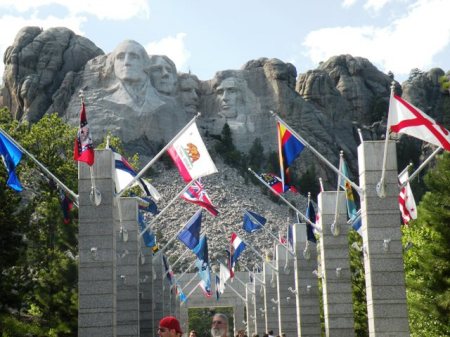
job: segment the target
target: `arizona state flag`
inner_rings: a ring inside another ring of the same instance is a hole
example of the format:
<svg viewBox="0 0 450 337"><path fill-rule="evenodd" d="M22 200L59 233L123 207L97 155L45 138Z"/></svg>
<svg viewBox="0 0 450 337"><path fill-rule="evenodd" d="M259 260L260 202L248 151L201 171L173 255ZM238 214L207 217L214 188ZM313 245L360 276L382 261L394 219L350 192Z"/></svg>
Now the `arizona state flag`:
<svg viewBox="0 0 450 337"><path fill-rule="evenodd" d="M290 183L289 168L293 161L298 157L305 147L304 144L293 135L282 122L277 122L278 139L280 168L281 178L283 185L283 191L285 183Z"/></svg>

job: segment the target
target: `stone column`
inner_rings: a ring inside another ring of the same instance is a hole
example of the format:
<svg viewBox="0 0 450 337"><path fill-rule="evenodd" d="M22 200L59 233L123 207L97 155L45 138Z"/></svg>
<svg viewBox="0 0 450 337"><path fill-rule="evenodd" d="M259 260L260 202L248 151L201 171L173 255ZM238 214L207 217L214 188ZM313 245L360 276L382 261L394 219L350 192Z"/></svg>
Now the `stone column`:
<svg viewBox="0 0 450 337"><path fill-rule="evenodd" d="M256 319L256 333L258 333L260 337L266 332L265 311L264 313L265 308L264 301L264 292L263 285L259 279L255 278L254 281L254 285L255 295L254 293L255 301L255 310L254 314Z"/></svg>
<svg viewBox="0 0 450 337"><path fill-rule="evenodd" d="M252 283L247 283L246 286L246 296L247 318L247 336L251 336L255 333L256 329L255 318L254 314L255 312L254 289L254 284Z"/></svg>
<svg viewBox="0 0 450 337"><path fill-rule="evenodd" d="M244 307L245 309L246 303L241 302L240 298L237 298L235 304L233 308L234 318L234 330L235 332L239 330L244 329L245 331L245 312Z"/></svg>
<svg viewBox="0 0 450 337"><path fill-rule="evenodd" d="M321 213L322 236L320 240L321 261L322 271L322 286L324 311L325 329L326 336L341 337L350 337L355 336L352 291L352 284L350 268L350 259L348 241L348 234L346 197L345 192L321 192L318 197L318 203ZM337 213L338 211L338 217L336 223L340 233L336 236L332 235L330 224L333 223L335 218L337 193L339 193Z"/></svg>
<svg viewBox="0 0 450 337"><path fill-rule="evenodd" d="M182 331L188 333L189 321L188 312L188 308L186 304L187 303L180 303L179 310L179 316L176 317L179 318L179 319L181 326Z"/></svg>
<svg viewBox="0 0 450 337"><path fill-rule="evenodd" d="M408 321L404 272L402 251L398 197L399 192L395 142L389 140L385 178L386 194L385 198L379 198L376 191L376 186L381 177L384 148L384 141L373 141L371 142L363 142L358 148L358 156L360 180L360 185L363 191L361 205L362 227L362 235L364 246L364 259L368 316L369 336L374 337L405 337L410 335Z"/></svg>
<svg viewBox="0 0 450 337"><path fill-rule="evenodd" d="M166 316L171 314L171 293L170 284L165 273L165 270L163 266L161 273L162 272L163 297L164 297L163 302L164 303L163 308L163 316Z"/></svg>
<svg viewBox="0 0 450 337"><path fill-rule="evenodd" d="M278 307L277 303L272 303L278 301L278 297L276 285L277 283L277 274L268 264L268 262L263 262L263 279L265 284L264 293L265 315L266 328L265 329L266 332L273 330L275 336L280 334L278 328L279 330L278 317Z"/></svg>
<svg viewBox="0 0 450 337"><path fill-rule="evenodd" d="M113 176L114 160L111 150L95 150L95 162L93 166L96 186L102 195L101 205L93 206L90 200L91 182L89 166L84 163L79 163L78 189L79 193L79 265L78 288L79 296L78 337L88 337L92 336L107 337L116 336L116 235L114 227L114 218L113 214L114 204L113 198L115 190Z"/></svg>
<svg viewBox="0 0 450 337"><path fill-rule="evenodd" d="M295 289L294 258L288 253L286 248L281 245L277 245L276 250L276 264L278 271L277 285L278 301L278 317L280 334L284 333L288 336L298 336L297 318L296 311L296 299L294 294L288 288Z"/></svg>
<svg viewBox="0 0 450 337"><path fill-rule="evenodd" d="M298 223L293 225L293 237L296 254L295 265L295 283L297 314L297 322L298 336L321 337L320 307L318 283L317 275L312 272L318 269L317 256L317 248L315 243L307 241L306 228L306 224L302 223ZM306 245L308 244L307 253L304 253Z"/></svg>
<svg viewBox="0 0 450 337"><path fill-rule="evenodd" d="M115 216L117 258L117 273L116 277L117 287L117 337L140 336L139 318L140 309L139 304L139 261L138 238L138 227L137 218L138 207L136 198L120 198L114 211Z"/></svg>
<svg viewBox="0 0 450 337"><path fill-rule="evenodd" d="M152 262L153 254L152 250L144 245L142 238L139 238L140 248L139 258L140 278L140 329L142 337L154 337L156 332L157 327L153 325L153 300L152 293L153 273L152 268L153 270Z"/></svg>
<svg viewBox="0 0 450 337"><path fill-rule="evenodd" d="M164 270L161 253L157 253L157 254L153 256L153 280L152 284L153 304L153 326L158 327L159 322L164 315L164 295L163 282L164 284L163 275L163 270Z"/></svg>

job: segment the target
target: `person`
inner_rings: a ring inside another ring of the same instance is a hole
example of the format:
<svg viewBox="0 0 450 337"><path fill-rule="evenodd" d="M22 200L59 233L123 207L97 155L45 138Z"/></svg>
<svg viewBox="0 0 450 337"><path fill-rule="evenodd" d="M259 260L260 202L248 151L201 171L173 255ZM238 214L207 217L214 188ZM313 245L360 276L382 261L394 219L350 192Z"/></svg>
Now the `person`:
<svg viewBox="0 0 450 337"><path fill-rule="evenodd" d="M158 336L161 337L180 337L183 333L181 329L180 324L176 317L172 316L165 316L160 320L159 325L157 332Z"/></svg>
<svg viewBox="0 0 450 337"><path fill-rule="evenodd" d="M134 40L125 40L117 46L111 54L107 58L105 70L105 76L110 78L113 82L112 86L106 89L107 93L104 99L115 103L128 106L133 110L140 112L147 111L145 112L153 111L160 107L164 102L159 98L155 89L152 85L150 79L150 59L144 47Z"/></svg>
<svg viewBox="0 0 450 337"><path fill-rule="evenodd" d="M189 334L189 337L197 337L197 333L196 330L191 330Z"/></svg>
<svg viewBox="0 0 450 337"><path fill-rule="evenodd" d="M178 89L181 103L187 115L194 116L198 112L199 102L199 97L198 93L199 89L199 82L198 78L194 75L186 73L183 73L178 75Z"/></svg>
<svg viewBox="0 0 450 337"><path fill-rule="evenodd" d="M211 331L211 336L214 337L227 337L228 335L228 318L225 314L221 313L217 313L213 316L212 320Z"/></svg>
<svg viewBox="0 0 450 337"><path fill-rule="evenodd" d="M175 96L177 87L176 88L177 80L177 72L175 63L171 59L164 55L152 55L150 58L150 77L153 85L159 93L165 96Z"/></svg>
<svg viewBox="0 0 450 337"><path fill-rule="evenodd" d="M268 337L274 337L274 333L273 330L269 330L268 333Z"/></svg>

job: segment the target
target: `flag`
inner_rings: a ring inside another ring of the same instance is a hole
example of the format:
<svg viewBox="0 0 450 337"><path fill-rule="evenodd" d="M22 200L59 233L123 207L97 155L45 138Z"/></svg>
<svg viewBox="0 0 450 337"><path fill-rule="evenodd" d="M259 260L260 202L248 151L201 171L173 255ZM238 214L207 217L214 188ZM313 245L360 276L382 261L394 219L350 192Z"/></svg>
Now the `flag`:
<svg viewBox="0 0 450 337"><path fill-rule="evenodd" d="M227 249L225 249L225 251L227 258L227 266L230 274L230 278L233 279L234 277L234 272L232 267L231 258L231 251Z"/></svg>
<svg viewBox="0 0 450 337"><path fill-rule="evenodd" d="M293 251L294 251L293 233L293 225L291 224L289 225L288 226L288 233L288 248L292 249L290 250Z"/></svg>
<svg viewBox="0 0 450 337"><path fill-rule="evenodd" d="M221 294L223 294L225 289L225 287L227 280L231 278L230 272L228 268L224 265L221 262L220 265L219 273L220 279L220 285L219 290Z"/></svg>
<svg viewBox="0 0 450 337"><path fill-rule="evenodd" d="M298 193L298 190L292 185L293 186L289 185L285 182L284 187L281 178L272 173L263 173L261 174L260 175L261 179L265 181L276 193L280 194L288 191L289 190L292 192Z"/></svg>
<svg viewBox="0 0 450 337"><path fill-rule="evenodd" d="M84 162L91 166L93 165L94 161L94 151L92 139L90 133L86 115L85 105L83 101L81 108L80 115L80 124L79 128L75 142L74 149L74 160Z"/></svg>
<svg viewBox="0 0 450 337"><path fill-rule="evenodd" d="M361 215L359 212L353 220L352 224L352 228L361 236L362 236L362 224Z"/></svg>
<svg viewBox="0 0 450 337"><path fill-rule="evenodd" d="M307 207L305 216L312 222L315 223L316 219L316 216L314 207L311 200L309 200L308 207ZM307 240L312 242L315 243L317 242L316 238L314 234L314 229L312 225L308 223L306 224Z"/></svg>
<svg viewBox="0 0 450 337"><path fill-rule="evenodd" d="M237 262L238 258L242 252L246 247L245 243L238 237L236 233L233 232L231 236L231 264L231 269L234 273L234 268Z"/></svg>
<svg viewBox="0 0 450 337"><path fill-rule="evenodd" d="M187 297L186 296L182 290L181 286L178 283L177 285L177 292L181 302L185 302L187 301Z"/></svg>
<svg viewBox="0 0 450 337"><path fill-rule="evenodd" d="M417 212L415 200L410 186L409 181L400 191L398 198L399 206L403 222L406 226L412 219L417 219ZM408 180L409 176L408 171L404 170L406 171L399 176L399 181L401 185Z"/></svg>
<svg viewBox="0 0 450 337"><path fill-rule="evenodd" d="M178 169L185 182L189 182L200 177L215 173L217 172L217 169L209 154L203 141L199 133L196 123L192 123L183 133L177 136L172 145L168 150L168 152Z"/></svg>
<svg viewBox="0 0 450 337"><path fill-rule="evenodd" d="M198 269L198 274L201 280L200 282L200 286L207 297L211 297L211 283L209 261L208 252L207 237L203 234L198 244L193 251L197 257L196 265Z"/></svg>
<svg viewBox="0 0 450 337"><path fill-rule="evenodd" d="M279 239L279 243L285 245L287 244L287 240L285 236L279 231L278 235Z"/></svg>
<svg viewBox="0 0 450 337"><path fill-rule="evenodd" d="M110 149L113 151L115 162L115 178L116 192L120 192L124 188L138 175L127 160L113 149ZM139 178L132 186L138 185L146 195L153 198L157 201L161 199L161 196L157 190L148 182L144 178Z"/></svg>
<svg viewBox="0 0 450 337"><path fill-rule="evenodd" d="M60 190L59 196L60 198L60 202L63 214L63 220L64 224L69 224L71 220L70 215L70 211L72 210L73 206L73 202L67 195L64 191Z"/></svg>
<svg viewBox="0 0 450 337"><path fill-rule="evenodd" d="M351 185L348 179L343 180L341 176L339 176L340 187L346 192L347 209L348 213L348 219L352 219L356 216L357 210ZM349 176L349 171L346 163L344 159L342 158L341 172L347 179Z"/></svg>
<svg viewBox="0 0 450 337"><path fill-rule="evenodd" d="M198 178L188 189L181 197L182 198L187 201L195 204L199 206L204 208L214 216L218 216L218 212L216 208L212 203L207 193L204 189L204 187L201 182L201 178Z"/></svg>
<svg viewBox="0 0 450 337"><path fill-rule="evenodd" d="M262 228L265 224L267 220L262 216L255 213L251 211L244 210L243 225L243 229L249 233L252 233Z"/></svg>
<svg viewBox="0 0 450 337"><path fill-rule="evenodd" d="M150 228L146 229L147 225L146 225L143 213L140 211L138 211L138 219L139 229L142 234L142 238L146 247L148 247L152 248L156 246L156 239L155 235L151 230Z"/></svg>
<svg viewBox="0 0 450 337"><path fill-rule="evenodd" d="M449 131L439 124L433 119L427 115L422 111L410 103L395 94L391 94L390 101L387 126L389 131L392 132L406 134L441 147L450 152L450 135Z"/></svg>
<svg viewBox="0 0 450 337"><path fill-rule="evenodd" d="M177 235L178 239L186 245L189 249L193 250L199 243L200 239L200 235L202 215L202 209L199 209L190 219L186 224L182 231Z"/></svg>
<svg viewBox="0 0 450 337"><path fill-rule="evenodd" d="M218 301L220 297L220 290L219 292L221 281L220 283L220 279L218 275L215 275L215 282L216 296L216 300Z"/></svg>
<svg viewBox="0 0 450 337"><path fill-rule="evenodd" d="M170 285L173 286L173 284L174 278L173 280L174 275L172 270L171 269L168 260L167 262L167 257L163 254L162 253L162 257L164 268L165 274Z"/></svg>
<svg viewBox="0 0 450 337"><path fill-rule="evenodd" d="M284 187L284 183L290 183L289 167L292 163L300 154L304 148L304 144L302 143L293 135L291 133L284 124L278 121L277 123L278 135L279 157L281 178Z"/></svg>
<svg viewBox="0 0 450 337"><path fill-rule="evenodd" d="M0 132L0 155L6 168L8 174L7 185L16 191L21 192L23 188L17 176L16 175L15 170L19 163L22 157L22 153L16 145Z"/></svg>
<svg viewBox="0 0 450 337"><path fill-rule="evenodd" d="M148 206L143 206L139 205L139 210L146 212L148 212L154 215L156 215L160 212L159 211L156 204L151 198L152 197L143 197L142 199L148 203Z"/></svg>

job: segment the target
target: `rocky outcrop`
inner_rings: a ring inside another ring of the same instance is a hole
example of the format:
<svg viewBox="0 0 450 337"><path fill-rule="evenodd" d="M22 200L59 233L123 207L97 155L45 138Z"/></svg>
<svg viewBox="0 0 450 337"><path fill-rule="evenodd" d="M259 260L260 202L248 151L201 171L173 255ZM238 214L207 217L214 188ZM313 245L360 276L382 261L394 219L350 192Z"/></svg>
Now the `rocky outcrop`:
<svg viewBox="0 0 450 337"><path fill-rule="evenodd" d="M12 46L8 47L4 55L5 71L3 75L4 86L3 93L4 104L8 106L15 119L35 122L41 118L51 104L53 95L59 88L66 74L72 71L76 72L83 68L88 60L103 53L93 42L83 37L77 35L67 28L52 28L45 31L38 27L26 27L19 31Z"/></svg>

